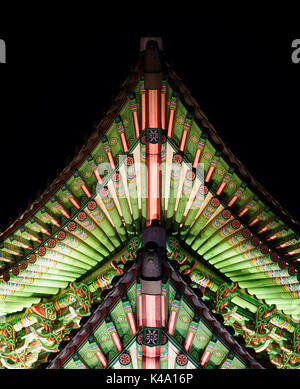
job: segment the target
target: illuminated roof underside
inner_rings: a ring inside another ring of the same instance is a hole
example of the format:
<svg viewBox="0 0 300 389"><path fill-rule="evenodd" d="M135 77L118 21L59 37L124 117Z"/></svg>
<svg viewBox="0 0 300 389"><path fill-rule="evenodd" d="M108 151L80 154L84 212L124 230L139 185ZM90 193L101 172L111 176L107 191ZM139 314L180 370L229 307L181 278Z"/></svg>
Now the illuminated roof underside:
<svg viewBox="0 0 300 389"><path fill-rule="evenodd" d="M297 234L298 224L254 179L223 143L182 82L168 65L161 50L146 40L137 65L123 85L113 105L82 149L39 199L2 233L0 245L1 276L0 281L0 312L2 316L0 362L2 368L100 368L143 367L140 351L145 328L138 320L138 272L130 278L145 227L158 219L168 234L167 252L171 271L165 280L166 316L158 335L156 368L199 368L208 367L257 368L261 367L296 368L300 365L300 318L298 262L300 258L300 240ZM198 293L197 303L189 300L188 293ZM117 283L128 274L128 278L120 290ZM204 308L213 318L211 323L200 308ZM180 289L183 284L189 284L184 293Z"/></svg>

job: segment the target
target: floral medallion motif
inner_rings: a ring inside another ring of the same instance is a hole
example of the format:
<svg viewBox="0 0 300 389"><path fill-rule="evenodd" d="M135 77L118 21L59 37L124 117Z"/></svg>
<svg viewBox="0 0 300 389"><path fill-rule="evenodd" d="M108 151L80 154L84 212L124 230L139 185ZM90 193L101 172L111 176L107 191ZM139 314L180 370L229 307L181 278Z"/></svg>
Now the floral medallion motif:
<svg viewBox="0 0 300 389"><path fill-rule="evenodd" d="M208 193L208 187L202 184L201 184L199 188L199 190L200 194L205 195Z"/></svg>
<svg viewBox="0 0 300 389"><path fill-rule="evenodd" d="M190 323L191 322L191 318L186 315L180 315L179 318L182 322L186 323Z"/></svg>
<svg viewBox="0 0 300 389"><path fill-rule="evenodd" d="M157 345L159 340L159 334L158 329L146 329L145 334L145 344L152 346L153 345Z"/></svg>
<svg viewBox="0 0 300 389"><path fill-rule="evenodd" d="M187 356L182 353L178 355L177 355L176 359L176 363L180 366L184 366L187 365L188 361L188 360Z"/></svg>
<svg viewBox="0 0 300 389"><path fill-rule="evenodd" d="M100 155L96 158L96 160L99 164L100 163L104 162L105 159L104 156Z"/></svg>
<svg viewBox="0 0 300 389"><path fill-rule="evenodd" d="M28 265L28 264L26 260L22 260L20 264L20 266L22 269L26 269Z"/></svg>
<svg viewBox="0 0 300 389"><path fill-rule="evenodd" d="M120 315L116 320L119 324L120 323L123 321L124 321L125 317L124 315Z"/></svg>
<svg viewBox="0 0 300 389"><path fill-rule="evenodd" d="M216 198L213 198L211 201L211 205L214 207L218 207L220 205L220 201Z"/></svg>
<svg viewBox="0 0 300 389"><path fill-rule="evenodd" d="M184 117L180 115L178 115L177 119L176 117L176 122L180 125L182 125L184 121Z"/></svg>
<svg viewBox="0 0 300 389"><path fill-rule="evenodd" d="M118 139L115 137L111 137L109 143L112 147L113 146L117 144L118 143Z"/></svg>
<svg viewBox="0 0 300 389"><path fill-rule="evenodd" d="M189 137L189 141L193 144L197 144L199 140L200 139L196 136L194 135L192 135Z"/></svg>
<svg viewBox="0 0 300 389"><path fill-rule="evenodd" d="M129 118L125 118L124 120L123 118L123 124L125 128L129 126L130 122L130 119Z"/></svg>
<svg viewBox="0 0 300 389"><path fill-rule="evenodd" d="M60 240L64 240L66 236L66 235L65 231L60 231L57 235L57 239Z"/></svg>
<svg viewBox="0 0 300 389"><path fill-rule="evenodd" d="M159 129L147 129L147 141L150 143L156 143L160 142L161 134Z"/></svg>
<svg viewBox="0 0 300 389"><path fill-rule="evenodd" d="M107 335L102 335L104 336L100 336L102 337L100 338L102 342L105 342L109 340L111 338Z"/></svg>
<svg viewBox="0 0 300 389"><path fill-rule="evenodd" d="M130 364L131 360L131 358L129 354L128 353L124 353L120 356L119 361L121 365L125 365L125 366Z"/></svg>
<svg viewBox="0 0 300 389"><path fill-rule="evenodd" d="M181 163L183 159L181 155L179 154L174 154L173 157L173 162L176 163Z"/></svg>
<svg viewBox="0 0 300 389"><path fill-rule="evenodd" d="M212 157L212 155L208 152L207 151L204 155L204 157L206 160L210 160Z"/></svg>
<svg viewBox="0 0 300 389"><path fill-rule="evenodd" d="M208 339L206 335L202 334L198 334L197 336L196 334L196 339L200 341L201 342L206 342Z"/></svg>
<svg viewBox="0 0 300 389"><path fill-rule="evenodd" d="M36 256L33 254L32 253L29 257L29 262L31 263L35 263L36 261Z"/></svg>
<svg viewBox="0 0 300 389"><path fill-rule="evenodd" d="M92 359L93 358L95 354L94 353L89 351L90 352L85 353L85 355L84 355L86 359Z"/></svg>

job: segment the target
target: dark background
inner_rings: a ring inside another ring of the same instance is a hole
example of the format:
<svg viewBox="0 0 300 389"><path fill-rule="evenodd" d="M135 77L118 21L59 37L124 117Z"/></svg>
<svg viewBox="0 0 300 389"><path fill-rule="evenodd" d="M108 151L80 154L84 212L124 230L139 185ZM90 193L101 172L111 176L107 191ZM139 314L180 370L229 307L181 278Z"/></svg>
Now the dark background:
<svg viewBox="0 0 300 389"><path fill-rule="evenodd" d="M55 178L57 170L64 168L67 158L72 158L84 141L84 137L92 132L93 124L100 120L118 90L120 83L127 77L130 66L135 64L138 58L140 37L150 35L161 36L168 61L183 80L225 142L252 174L296 219L300 220L300 205L298 200L299 140L300 65L291 62L291 41L300 38L300 23L295 20L296 11L292 9L283 14L280 10L275 17L272 9L262 16L261 11L224 12L218 9L208 15L203 9L182 3L177 7L169 1L165 6L148 3L133 6L130 12L121 10L114 2L111 8L66 10L63 14L61 8L25 10L0 11L0 37L7 42L7 64L0 67L0 187L1 199L0 224L5 227L37 196L38 190L43 190Z"/></svg>

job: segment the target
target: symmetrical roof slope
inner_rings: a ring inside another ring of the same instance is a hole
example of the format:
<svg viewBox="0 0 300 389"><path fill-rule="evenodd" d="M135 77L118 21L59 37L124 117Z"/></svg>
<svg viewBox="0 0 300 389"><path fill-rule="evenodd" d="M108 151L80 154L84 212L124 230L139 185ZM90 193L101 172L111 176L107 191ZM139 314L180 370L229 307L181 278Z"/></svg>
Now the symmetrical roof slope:
<svg viewBox="0 0 300 389"><path fill-rule="evenodd" d="M168 306L166 310L166 316L162 318L162 326L158 330L158 343L160 347L157 364L150 367L163 369L184 368L192 369L199 368L210 369L214 368L229 369L262 368L259 364L234 338L210 311L195 292L182 279L172 266L172 261L167 261L165 265L165 276L162 282L162 293L160 297ZM47 368L77 369L106 368L147 368L147 360L143 349L144 345L154 341L153 329L145 340L144 331L139 323L143 318L142 308L140 304L141 288L139 258L118 281L115 286L103 299L95 311L88 320L61 352L49 364ZM143 252L139 249L138 256L143 256ZM154 310L151 315L156 316Z"/></svg>
<svg viewBox="0 0 300 389"><path fill-rule="evenodd" d="M1 234L0 251L1 268L0 289L2 323L1 328L0 361L3 368L33 368L41 366L71 337L82 324L81 319L96 310L89 321L100 325L102 333L104 316L99 315L102 304L107 304L104 291L117 283L119 275L129 272L129 260L134 260L145 227L157 219L169 237L167 247L169 258L193 289L202 291L203 299L242 342L263 357L268 367L295 368L299 366L299 323L300 315L298 262L300 258L300 241L297 232L298 224L255 180L225 146L182 82L165 61L160 39L142 39L139 61L122 88L113 105L76 157L32 206ZM120 363L120 351L127 353L133 363L131 346L137 347L141 327L137 325L120 349L108 356L112 349L100 344L93 326L95 342L107 364ZM94 367L93 363L80 358L86 343L75 334L77 351L68 346L65 353L72 356L71 366ZM169 332L167 322L163 334L174 349L171 365L182 350L182 344ZM170 272L167 312L171 312L177 287ZM190 318L199 313L199 307L188 304L186 295L178 301ZM123 290L117 296L119 302L106 307L119 334L115 311L122 301ZM125 284L133 306L137 298L136 278ZM201 355L209 343L198 347L197 357L187 357L193 366L201 367ZM238 356L237 366L253 366ZM226 358L232 348L223 343ZM185 340L189 332L186 327L180 334ZM48 366L70 366L54 362ZM214 326L207 339L213 340ZM182 328L176 317L175 328ZM214 365L222 366L223 359ZM139 318L134 311L135 322Z"/></svg>

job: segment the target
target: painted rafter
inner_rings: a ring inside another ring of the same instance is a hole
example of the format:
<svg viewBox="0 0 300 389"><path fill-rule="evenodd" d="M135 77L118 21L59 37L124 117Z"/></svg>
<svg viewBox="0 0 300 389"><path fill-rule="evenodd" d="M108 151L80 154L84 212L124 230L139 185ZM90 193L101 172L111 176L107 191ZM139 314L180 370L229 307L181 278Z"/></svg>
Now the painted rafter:
<svg viewBox="0 0 300 389"><path fill-rule="evenodd" d="M181 241L191 245L190 253L208 265L220 270L221 274L245 288L258 301L264 300L269 305L276 304L278 310L285 315L285 320L295 326L300 317L299 298L299 276L297 262L300 258L299 240L294 221L252 178L249 186L238 177L245 170L228 151L174 72L167 65L167 73L161 78L161 88L148 88L142 68L138 70L140 77L132 83L118 106L106 120L105 129L100 140L94 140L82 159L70 173L68 178L48 196L49 201L34 209L33 214L8 235L3 234L0 250L2 277L0 285L0 295L3 303L0 313L4 315L20 312L46 297L54 296L63 288L110 259L136 234L140 233L146 224L148 211L148 222L159 215L162 224ZM149 131L157 128L167 131L169 138L161 133L161 141L157 147L149 142ZM144 167L148 165L155 174L150 176L158 185L149 185L144 180ZM123 153L132 156L126 168L117 158ZM97 168L97 163L108 162L106 171ZM203 175L194 174L199 165L204 167ZM150 203L154 199L155 209L146 202L147 192ZM157 168L159 158L163 165L159 174ZM281 363L274 359L277 367L282 367ZM192 164L189 171L186 163ZM169 195L176 192L179 196ZM113 198L107 198L108 192Z"/></svg>
<svg viewBox="0 0 300 389"><path fill-rule="evenodd" d="M221 324L212 316L208 314L208 309L197 299L201 314L195 314L195 309L188 300L180 296L177 303L180 308L180 319L172 320L172 308L176 300L174 285L168 277L164 281L168 286L167 298L168 302L166 327L161 328L157 358L155 364L157 368L244 368L248 366L259 368L258 364L242 350L229 334L221 330ZM114 305L109 307L109 313L105 313L105 308L100 305L91 318L92 326L88 324L86 330L82 329L74 339L73 347L69 346L50 363L49 368L92 368L142 368L147 368L147 358L145 361L144 336L143 324L148 328L149 321L142 322L142 327L137 328L129 334L129 320L124 322L121 306L126 307L130 299L128 290L130 290L130 296L139 296L134 292L138 287L138 283L134 281L123 292L121 300L114 301ZM95 367L91 346L87 347L87 340L92 337L97 344L97 351L99 347L103 355ZM107 323L118 331L118 340L110 342L111 334L106 333L103 328L107 326ZM191 340L189 348L183 345L184 341L193 326L195 330L195 341ZM129 308L134 313L135 323L138 323L138 310L133 310L133 306L137 306L137 302L131 301ZM206 355L211 343L215 348L210 355ZM105 365L100 362L104 357L106 361ZM157 323L151 322L152 326ZM73 352L76 348L75 357ZM124 323L122 328L120 323ZM153 346L151 352L153 356ZM112 316L114 321L112 325ZM194 319L190 321L189 317ZM174 329L170 330L172 325Z"/></svg>

